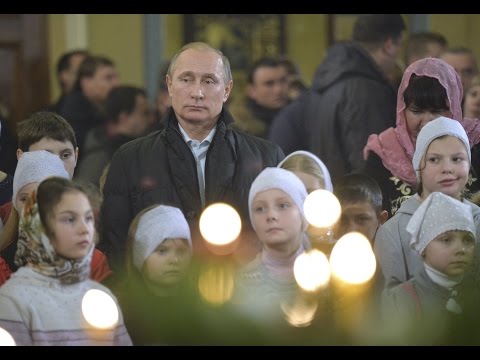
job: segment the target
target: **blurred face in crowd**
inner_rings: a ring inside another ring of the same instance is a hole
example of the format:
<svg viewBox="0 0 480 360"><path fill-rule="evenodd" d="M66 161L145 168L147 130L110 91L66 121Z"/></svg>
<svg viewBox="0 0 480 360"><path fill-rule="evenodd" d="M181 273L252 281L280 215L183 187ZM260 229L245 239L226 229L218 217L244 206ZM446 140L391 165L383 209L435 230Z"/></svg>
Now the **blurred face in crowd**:
<svg viewBox="0 0 480 360"><path fill-rule="evenodd" d="M413 104L412 104L406 108L404 112L408 131L412 138L413 142L415 142L418 135L423 126L429 122L441 116L452 118L454 116L451 112L447 107L444 109L433 109L435 110L423 109L418 108Z"/></svg>
<svg viewBox="0 0 480 360"><path fill-rule="evenodd" d="M99 65L92 77L86 77L82 79L82 88L84 93L88 98L97 103L103 103L106 99L110 90L120 84L120 79L117 71L113 66L109 66Z"/></svg>
<svg viewBox="0 0 480 360"><path fill-rule="evenodd" d="M186 239L172 238L162 242L146 260L143 269L143 273L146 280L153 284L163 286L170 286L176 284L185 277L190 263L192 254Z"/></svg>
<svg viewBox="0 0 480 360"><path fill-rule="evenodd" d="M472 85L466 93L465 95L464 112L464 118L475 118L480 119L480 84L477 85Z"/></svg>
<svg viewBox="0 0 480 360"><path fill-rule="evenodd" d="M444 60L453 67L460 77L464 91L470 88L472 78L478 74L478 69L475 58L471 54L467 53L453 54L455 53L446 53L442 55L442 59Z"/></svg>
<svg viewBox="0 0 480 360"><path fill-rule="evenodd" d="M69 68L63 71L59 74L60 80L62 84L63 90L65 92L69 92L73 87L76 80L78 70L83 60L85 59L86 55L82 54L75 54L70 57L69 62Z"/></svg>
<svg viewBox="0 0 480 360"><path fill-rule="evenodd" d="M346 202L342 203L342 211L340 219L335 225L334 230L336 240L337 239L350 232L361 232L369 241L373 243L376 232L379 226L385 222L388 215L386 211L383 211L378 215L371 203L368 201L353 202L355 203Z"/></svg>
<svg viewBox="0 0 480 360"><path fill-rule="evenodd" d="M258 104L268 109L274 110L282 108L287 104L288 98L288 78L287 73L284 67L279 65L280 66L273 67L263 66L256 69L253 78L253 84L248 84L247 91L248 96Z"/></svg>
<svg viewBox="0 0 480 360"><path fill-rule="evenodd" d="M173 108L180 124L184 123L188 123L192 125L205 125L210 127L214 126L222 110L224 104L227 100L233 86L233 81L226 82L223 63L222 59L220 55L212 51L197 50L192 48L184 51L179 55L171 75L167 75L167 84L172 103Z"/></svg>
<svg viewBox="0 0 480 360"><path fill-rule="evenodd" d="M151 122L149 117L150 113L149 109L148 102L145 96L139 94L136 97L134 110L130 114L126 113L120 114L120 123L122 123L125 129L124 129L123 133L128 136L135 137L143 135L148 127L150 126Z"/></svg>

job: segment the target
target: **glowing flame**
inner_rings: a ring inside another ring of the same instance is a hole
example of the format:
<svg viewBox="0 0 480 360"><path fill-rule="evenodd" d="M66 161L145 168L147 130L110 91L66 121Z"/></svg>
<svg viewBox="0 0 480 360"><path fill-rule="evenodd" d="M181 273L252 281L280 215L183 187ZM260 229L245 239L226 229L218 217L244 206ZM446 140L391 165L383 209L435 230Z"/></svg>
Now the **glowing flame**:
<svg viewBox="0 0 480 360"><path fill-rule="evenodd" d="M299 286L306 291L314 291L328 284L331 272L329 262L325 254L316 249L304 253L297 257L294 264L294 276Z"/></svg>
<svg viewBox="0 0 480 360"><path fill-rule="evenodd" d="M0 327L0 346L16 346L16 342L15 341L8 331Z"/></svg>
<svg viewBox="0 0 480 360"><path fill-rule="evenodd" d="M95 289L91 289L86 292L82 300L82 310L85 320L92 326L101 329L113 328L118 323L119 317L119 311L115 302L110 295L101 290Z"/></svg>
<svg viewBox="0 0 480 360"><path fill-rule="evenodd" d="M228 204L221 203L217 203L209 206L204 210L200 218L199 227L200 225L200 231L205 240L214 245L225 245L231 243L239 236L242 226L240 217L236 210Z"/></svg>
<svg viewBox="0 0 480 360"><path fill-rule="evenodd" d="M351 232L346 234L338 240L333 249L330 256L330 262L333 273L342 280L351 284L358 284L365 283L373 277L376 269L376 263L374 254L370 243L366 237L362 234L357 232Z"/></svg>
<svg viewBox="0 0 480 360"><path fill-rule="evenodd" d="M308 222L314 226L321 228L327 228L333 226L339 218L341 214L341 206L335 195L327 190L320 189L312 192L308 195L304 203L304 211Z"/></svg>

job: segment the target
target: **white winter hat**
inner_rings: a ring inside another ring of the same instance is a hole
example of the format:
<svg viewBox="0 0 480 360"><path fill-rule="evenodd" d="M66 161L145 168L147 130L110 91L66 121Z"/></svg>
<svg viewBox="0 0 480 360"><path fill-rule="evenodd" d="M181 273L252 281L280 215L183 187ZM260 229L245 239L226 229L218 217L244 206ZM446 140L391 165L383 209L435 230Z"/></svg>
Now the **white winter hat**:
<svg viewBox="0 0 480 360"><path fill-rule="evenodd" d="M448 135L456 137L462 141L465 145L470 163L471 163L471 155L469 139L462 125L458 121L445 117L440 117L429 122L423 127L418 135L416 142L415 151L412 161L413 166L416 173L417 182L420 183L420 163L430 144L436 139L442 136Z"/></svg>
<svg viewBox="0 0 480 360"><path fill-rule="evenodd" d="M40 182L49 177L56 176L69 179L69 176L65 168L63 163L58 156L44 150L34 151L24 152L21 156L18 161L13 180L13 190L12 201L13 205L17 211L16 202L19 191L26 185L36 182Z"/></svg>
<svg viewBox="0 0 480 360"><path fill-rule="evenodd" d="M133 246L133 263L136 268L141 271L145 261L152 253L156 248L166 240L176 238L186 239L191 250L192 244L190 230L189 226L181 210L175 207L163 205L160 205L148 211L142 215L138 225Z"/></svg>
<svg viewBox="0 0 480 360"><path fill-rule="evenodd" d="M258 193L272 189L279 189L286 193L293 201L297 206L303 218L305 230L308 224L304 212L303 205L308 194L302 181L292 172L282 168L268 167L261 172L259 174L253 182L250 189L248 201L249 213L252 226L255 229L252 219L252 204L255 197Z"/></svg>
<svg viewBox="0 0 480 360"><path fill-rule="evenodd" d="M433 192L423 201L419 208L415 211L405 229L412 235L410 245L415 250L421 255L424 250L431 241L441 234L449 231L458 230L469 231L475 238L476 229L470 205L464 203L440 192Z"/></svg>
<svg viewBox="0 0 480 360"><path fill-rule="evenodd" d="M327 190L331 192L333 192L333 186L328 168L326 166L316 155L312 153L307 151L300 150L292 153L285 157L277 166L277 167L282 168L283 164L290 158L294 156L305 156L310 158L314 160L319 167L323 175L325 186L325 190Z"/></svg>

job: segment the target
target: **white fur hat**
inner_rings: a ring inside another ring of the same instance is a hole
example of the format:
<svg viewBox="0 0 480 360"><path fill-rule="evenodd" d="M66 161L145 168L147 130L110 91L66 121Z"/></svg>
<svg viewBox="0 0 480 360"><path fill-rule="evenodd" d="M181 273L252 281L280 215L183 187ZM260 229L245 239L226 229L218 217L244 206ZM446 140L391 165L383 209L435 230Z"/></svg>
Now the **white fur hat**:
<svg viewBox="0 0 480 360"><path fill-rule="evenodd" d="M18 161L13 180L13 190L12 201L13 205L17 211L16 202L19 191L26 185L36 182L40 182L49 177L56 176L69 179L69 175L65 169L64 164L58 156L44 150L34 151L24 152Z"/></svg>
<svg viewBox="0 0 480 360"><path fill-rule="evenodd" d="M253 182L250 189L248 201L250 220L252 224L252 227L254 227L252 220L252 204L255 197L259 192L261 192L272 189L278 189L284 192L294 201L301 213L306 227L307 223L304 213L303 205L307 196L307 191L302 181L292 172L282 168L268 167L261 172L259 174Z"/></svg>
<svg viewBox="0 0 480 360"><path fill-rule="evenodd" d="M312 153L307 151L300 150L292 153L285 157L277 166L277 167L282 168L282 165L291 157L300 155L308 157L314 160L317 164L319 166L324 178L325 188L325 190L329 190L327 191L333 192L333 186L328 168L326 166L317 156Z"/></svg>
<svg viewBox="0 0 480 360"><path fill-rule="evenodd" d="M431 241L441 234L449 231L458 230L469 231L475 238L476 229L470 205L464 203L440 192L433 192L423 201L419 208L415 211L405 229L412 235L410 246L420 254L422 254L424 250Z"/></svg>
<svg viewBox="0 0 480 360"><path fill-rule="evenodd" d="M191 249L192 245L190 230L189 226L181 210L175 207L160 205L143 214L139 222L135 236L135 240L133 246L133 264L139 270L141 270L146 260L158 246L166 240L176 238L186 239Z"/></svg>
<svg viewBox="0 0 480 360"><path fill-rule="evenodd" d="M420 163L430 144L436 139L442 136L448 135L456 137L463 142L466 148L470 164L471 162L471 155L469 139L462 125L457 121L443 116L427 123L421 130L417 138L415 152L412 161L413 166L416 173L417 182L420 182Z"/></svg>

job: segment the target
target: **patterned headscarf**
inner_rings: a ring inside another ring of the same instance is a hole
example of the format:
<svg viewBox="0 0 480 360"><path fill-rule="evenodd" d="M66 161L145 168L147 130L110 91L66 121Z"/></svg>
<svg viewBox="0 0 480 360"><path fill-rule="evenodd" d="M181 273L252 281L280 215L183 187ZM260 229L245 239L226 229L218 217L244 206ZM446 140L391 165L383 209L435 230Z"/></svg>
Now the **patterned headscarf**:
<svg viewBox="0 0 480 360"><path fill-rule="evenodd" d="M58 279L65 284L71 284L82 281L88 278L90 274L90 263L95 246L93 241L87 256L81 259L69 259L59 256L55 251L46 233L44 225L41 221L37 201L36 191L33 191L29 196L26 202L21 215L19 226L19 236L15 261L18 266L23 266L27 265L31 267L36 271L46 276Z"/></svg>
<svg viewBox="0 0 480 360"><path fill-rule="evenodd" d="M471 146L478 144L480 141L480 122L476 119L463 119L461 106L463 91L460 78L452 66L448 64L443 60L435 58L425 58L417 61L411 64L405 71L397 95L397 108L396 127L387 129L379 135L374 134L369 136L367 144L364 150L364 158L367 159L370 151L376 153L382 160L383 165L395 176L408 184L415 186L417 185L416 175L412 165L412 160L415 149L415 143L408 131L404 112L406 107L403 97L405 90L408 86L412 75L422 76L426 76L437 79L446 90L450 110L452 114L452 119L459 121L464 128L468 136Z"/></svg>

